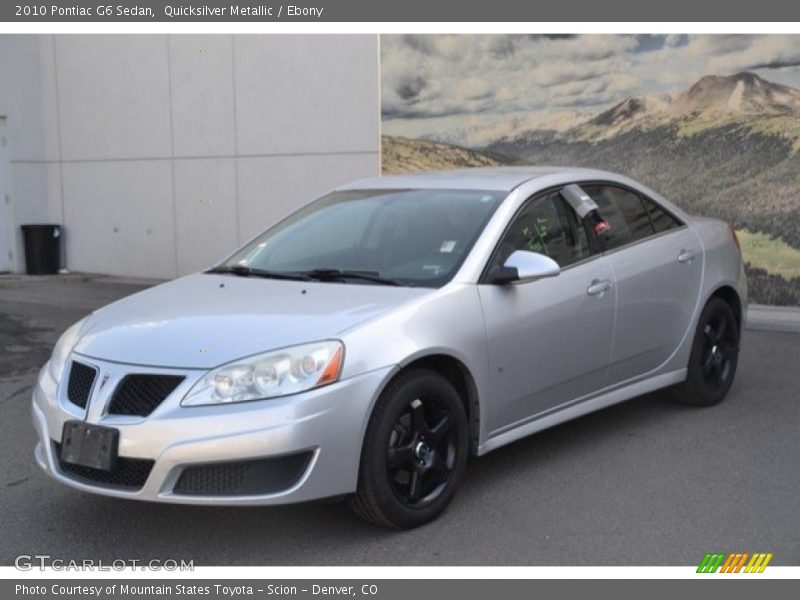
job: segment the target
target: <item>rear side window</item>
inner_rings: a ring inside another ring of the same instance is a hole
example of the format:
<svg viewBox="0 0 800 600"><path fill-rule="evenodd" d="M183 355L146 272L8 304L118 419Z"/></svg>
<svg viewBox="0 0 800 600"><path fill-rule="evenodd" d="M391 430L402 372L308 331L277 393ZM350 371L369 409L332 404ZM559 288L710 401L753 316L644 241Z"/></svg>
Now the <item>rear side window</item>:
<svg viewBox="0 0 800 600"><path fill-rule="evenodd" d="M608 249L614 249L644 238L653 234L654 230L650 217L641 197L637 194L625 189L609 185L586 185L580 187L597 203L599 213L611 226L610 230L605 234Z"/></svg>
<svg viewBox="0 0 800 600"><path fill-rule="evenodd" d="M654 228L657 233L659 233L680 227L681 223L676 219L652 201L646 198L642 198L648 210Z"/></svg>

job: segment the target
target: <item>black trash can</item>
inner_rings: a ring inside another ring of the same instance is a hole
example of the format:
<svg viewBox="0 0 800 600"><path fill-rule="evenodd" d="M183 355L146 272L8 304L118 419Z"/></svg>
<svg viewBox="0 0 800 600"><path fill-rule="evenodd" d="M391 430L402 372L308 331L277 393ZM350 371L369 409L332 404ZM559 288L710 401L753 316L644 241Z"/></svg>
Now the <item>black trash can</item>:
<svg viewBox="0 0 800 600"><path fill-rule="evenodd" d="M62 229L60 225L48 224L29 224L21 226L23 234L26 269L28 275L58 274L60 265L60 253Z"/></svg>

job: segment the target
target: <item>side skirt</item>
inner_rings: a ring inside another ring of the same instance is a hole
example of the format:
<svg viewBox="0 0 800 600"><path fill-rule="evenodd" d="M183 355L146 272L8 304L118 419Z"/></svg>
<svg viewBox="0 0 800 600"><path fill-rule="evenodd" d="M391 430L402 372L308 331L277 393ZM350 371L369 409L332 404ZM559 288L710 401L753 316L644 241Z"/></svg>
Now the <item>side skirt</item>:
<svg viewBox="0 0 800 600"><path fill-rule="evenodd" d="M490 438L478 447L478 456L535 433L644 394L676 384L685 380L687 375L687 369L683 368L639 381L585 400L581 400L530 418L513 427Z"/></svg>

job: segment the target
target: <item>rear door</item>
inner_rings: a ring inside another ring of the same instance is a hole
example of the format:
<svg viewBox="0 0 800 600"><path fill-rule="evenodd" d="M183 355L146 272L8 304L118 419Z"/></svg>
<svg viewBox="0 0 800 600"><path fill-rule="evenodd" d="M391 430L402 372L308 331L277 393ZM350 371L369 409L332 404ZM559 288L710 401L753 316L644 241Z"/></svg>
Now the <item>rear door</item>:
<svg viewBox="0 0 800 600"><path fill-rule="evenodd" d="M482 284L478 286L486 323L489 349L490 389L497 409L488 413L486 426L491 435L500 433L512 425L603 388L611 352L615 298L612 269L604 256L592 253L586 230L571 208L556 191L532 198L517 214L502 238L491 265L501 265L514 250L527 250L547 255L559 264L562 272L555 277L508 285Z"/></svg>
<svg viewBox="0 0 800 600"><path fill-rule="evenodd" d="M608 375L610 385L643 375L656 369L668 360L687 334L699 296L703 265L701 245L694 232L652 200L631 189L609 183L581 186L598 205L599 214L611 224L605 254L613 269L617 288L617 302L615 338Z"/></svg>

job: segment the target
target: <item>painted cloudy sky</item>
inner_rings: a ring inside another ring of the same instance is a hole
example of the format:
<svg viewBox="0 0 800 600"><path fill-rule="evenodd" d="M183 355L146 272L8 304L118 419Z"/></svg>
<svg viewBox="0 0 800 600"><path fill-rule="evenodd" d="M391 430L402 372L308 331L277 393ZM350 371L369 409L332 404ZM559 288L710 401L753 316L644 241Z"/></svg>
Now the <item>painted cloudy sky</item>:
<svg viewBox="0 0 800 600"><path fill-rule="evenodd" d="M800 35L587 35L583 36L501 35L385 35L381 37L382 55L382 107L385 132L412 135L435 123L437 127L455 128L481 120L493 120L502 115L597 111L629 96L683 90L706 74L727 75L746 70L754 72L769 80L800 87ZM413 123L421 118L429 124Z"/></svg>

